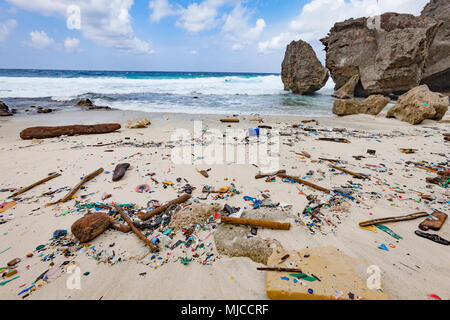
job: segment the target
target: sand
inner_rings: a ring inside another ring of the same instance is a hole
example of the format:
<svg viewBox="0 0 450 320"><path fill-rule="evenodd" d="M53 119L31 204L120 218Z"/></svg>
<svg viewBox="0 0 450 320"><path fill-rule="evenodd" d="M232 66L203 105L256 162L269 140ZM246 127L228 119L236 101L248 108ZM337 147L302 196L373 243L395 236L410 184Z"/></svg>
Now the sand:
<svg viewBox="0 0 450 320"><path fill-rule="evenodd" d="M113 196L105 202L130 203L145 206L149 200L155 199L162 203L174 199L178 194L174 188L153 184L148 173L157 173L154 177L160 181L175 181L180 176L197 188L192 197L203 197L202 186L226 187L232 182L241 193L227 200L207 200L200 203L217 203L246 208L251 216L252 210L244 195L261 199L261 192L268 193L273 202L292 206L285 220L292 223L291 231L259 230L258 236L277 240L286 251L332 245L351 257L362 259L369 265L377 265L382 271L383 290L393 299L428 299L427 294L435 294L444 299L450 299L450 254L448 247L417 237L414 233L422 219L386 225L404 238L398 241L380 230L376 233L358 227L359 221L437 209L449 213L449 190L438 186L427 187L425 178L434 175L427 171L410 166L405 170L405 161L447 162L447 158L430 153L444 153L449 156L449 144L444 144L442 134L450 132L450 123L427 121L417 127L380 116L359 115L342 118L318 118L319 125L305 124L315 129L336 128L364 131L356 136L333 133L306 134L302 129L291 129L292 124L299 124L303 118L288 116L263 116L264 123L292 135L280 137L280 167L292 175L304 177L309 170L315 171L310 180L326 188L340 187L350 180L363 186L360 194L365 204L349 201L349 212L338 212L339 221L330 209L323 211L337 227L324 225L321 232L313 228L315 234L304 224L309 222L302 214L308 202L306 196L312 194L323 197L322 193L301 185L282 182L279 178L270 183L253 178L260 170L251 164L176 165L171 161L169 141L175 129L182 128L192 131L194 120L202 120L204 129L218 129L224 132L229 124L220 123L215 115L149 114L115 111L72 111L45 115L25 116L20 115L0 120L0 189L19 188L33 183L53 172L60 172L62 176L35 188L22 195L16 206L2 214L14 214L13 219L0 226L0 251L12 247L0 255L0 266L17 257L23 259L18 265L18 279L0 287L0 299L23 299L17 293L30 286L38 276L51 267L34 250L39 245L48 243L55 230L64 229L70 231L71 224L81 217L80 213L60 214L74 208L75 200L51 208L44 205L61 197L85 175L101 167L107 172L87 184L77 195L88 195L84 201L99 202L105 192ZM57 255L49 282L24 299L266 299L266 274L255 269L261 265L245 257L227 257L216 252L213 233L205 242L208 251L215 254L211 264L205 265L195 262L185 265L171 259L159 268L142 262L150 256L144 245L135 235L109 230L89 244L103 249L115 242L114 249L123 253L127 260L113 265L98 262L83 251L68 259ZM20 141L19 132L25 128L40 125L87 124L118 121L123 124L128 120L145 116L153 123L148 129L127 129L124 125L119 132L103 135L67 137L33 141ZM327 163L315 161L320 157L345 160L350 170L372 175L372 180L360 181L348 175L332 172ZM74 260L81 270L81 289L69 290L66 285L69 275L58 268L65 260ZM115 165L124 160L132 165L122 181L113 183L111 179ZM113 146L93 147L88 145L106 144L118 141L135 143L164 142L160 147ZM234 128L256 128L258 124L249 120L253 117L241 115L239 124L230 124ZM319 136L347 137L351 144L316 141ZM136 185L149 184L154 194L140 194L135 192ZM450 240L450 225L448 221L437 234ZM69 187L54 197L40 197L44 192ZM419 193L429 194L438 199L428 203L420 199ZM365 164L386 166L387 172L375 172ZM418 148L416 154L401 154L397 148ZM293 152L307 151L312 157L303 159ZM210 169L209 178L205 178L196 171ZM367 156L367 148L377 150L375 157ZM5 200L11 192L0 192L0 201ZM355 154L368 157L359 161L354 159ZM370 197L371 191L381 194L380 198ZM388 246L389 251L379 250L381 244ZM201 238L205 239L209 231L202 231ZM32 259L24 257L34 251Z"/></svg>

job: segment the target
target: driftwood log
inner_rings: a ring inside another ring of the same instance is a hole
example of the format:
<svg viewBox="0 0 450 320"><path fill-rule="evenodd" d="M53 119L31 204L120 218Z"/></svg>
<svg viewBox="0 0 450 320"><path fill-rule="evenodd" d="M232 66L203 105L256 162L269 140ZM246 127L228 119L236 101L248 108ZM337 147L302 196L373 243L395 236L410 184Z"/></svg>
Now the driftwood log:
<svg viewBox="0 0 450 320"><path fill-rule="evenodd" d="M219 120L223 123L238 123L241 121L238 119L232 118L229 118L225 119L221 119Z"/></svg>
<svg viewBox="0 0 450 320"><path fill-rule="evenodd" d="M110 228L126 233L130 232L132 230L129 226L118 223L111 222L109 215L103 212L90 213L90 212L78 220L72 225L71 230L74 235L81 243L85 243L91 241L103 233L106 229Z"/></svg>
<svg viewBox="0 0 450 320"><path fill-rule="evenodd" d="M283 223L270 221L260 220L244 219L238 218L234 218L222 216L221 219L222 223L238 225L244 225L257 227L261 227L280 230L290 230L290 223Z"/></svg>
<svg viewBox="0 0 450 320"><path fill-rule="evenodd" d="M115 208L120 214L123 219L124 219L131 229L138 237L140 239L153 251L151 252L155 252L159 251L158 247L155 245L141 233L141 231L136 228L133 223L129 217L119 206L115 206Z"/></svg>
<svg viewBox="0 0 450 320"><path fill-rule="evenodd" d="M188 194L184 194L186 195L181 196L176 199L171 201L168 203L164 205L154 209L148 212L140 214L138 217L142 220L145 221L153 217L162 213L171 207L171 206L183 203L187 201L192 197Z"/></svg>
<svg viewBox="0 0 450 320"><path fill-rule="evenodd" d="M302 273L304 272L300 269L296 268L290 268L266 267L258 267L257 270L260 271L266 271L283 272L298 273Z"/></svg>
<svg viewBox="0 0 450 320"><path fill-rule="evenodd" d="M424 212L420 212L412 214L403 216L402 216L377 219L366 221L360 222L359 225L361 227L367 227L373 225L391 222L396 222L412 220L427 216L429 215L428 213Z"/></svg>
<svg viewBox="0 0 450 320"><path fill-rule="evenodd" d="M286 174L286 170L279 170L279 171L267 174L259 174L255 176L255 179L260 179L274 176L282 174Z"/></svg>
<svg viewBox="0 0 450 320"><path fill-rule="evenodd" d="M59 203L64 203L70 200L81 187L87 182L93 179L103 172L104 170L105 169L101 168L96 171L88 175L81 180L65 197L55 202L48 204L47 206L53 205Z"/></svg>
<svg viewBox="0 0 450 320"><path fill-rule="evenodd" d="M283 178L290 179L301 184L305 185L317 190L330 194L331 192L329 189L322 187L305 180L295 177L283 174L279 174L276 176Z"/></svg>
<svg viewBox="0 0 450 320"><path fill-rule="evenodd" d="M371 179L368 177L363 175L346 169L338 167L339 166L331 165L331 167L335 169L351 175L355 177L355 178L362 179Z"/></svg>
<svg viewBox="0 0 450 320"><path fill-rule="evenodd" d="M25 140L34 139L41 139L59 137L64 135L69 136L79 135L100 134L110 133L119 130L121 127L121 125L116 123L112 123L108 124L86 125L57 126L55 127L36 127L28 128L24 130L20 133L20 137Z"/></svg>
<svg viewBox="0 0 450 320"><path fill-rule="evenodd" d="M72 225L71 230L74 235L81 243L85 243L91 241L97 237L105 231L110 225L111 221L109 217L106 213L102 212L98 212L96 213L89 213L84 216L78 220Z"/></svg>
<svg viewBox="0 0 450 320"><path fill-rule="evenodd" d="M48 181L58 177L62 175L60 174L53 174L27 187L21 189L16 192L10 196L8 197L11 198L12 198L24 193L29 190Z"/></svg>
<svg viewBox="0 0 450 320"><path fill-rule="evenodd" d="M425 219L421 224L420 222L419 229L420 229L424 231L429 231L427 230L431 229L435 231L439 231L447 219L448 215L444 213L439 211L436 211L430 214L438 220L431 219L429 218Z"/></svg>

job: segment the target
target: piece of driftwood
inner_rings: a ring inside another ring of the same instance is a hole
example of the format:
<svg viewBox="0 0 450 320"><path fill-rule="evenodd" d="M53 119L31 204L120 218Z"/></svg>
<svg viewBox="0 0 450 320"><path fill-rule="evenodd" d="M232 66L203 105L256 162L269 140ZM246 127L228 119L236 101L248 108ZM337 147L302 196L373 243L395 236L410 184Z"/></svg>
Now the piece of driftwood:
<svg viewBox="0 0 450 320"><path fill-rule="evenodd" d="M71 230L73 234L81 243L85 243L91 241L97 237L101 234L110 226L111 222L110 218L106 213L102 212L91 213L89 212L83 217L79 219L71 225Z"/></svg>
<svg viewBox="0 0 450 320"><path fill-rule="evenodd" d="M124 176L126 171L130 166L130 164L128 163L123 163L117 165L114 171L112 181L116 182L121 180Z"/></svg>
<svg viewBox="0 0 450 320"><path fill-rule="evenodd" d="M431 219L429 218L425 219L421 224L420 222L419 229L420 229L424 231L429 231L427 230L431 229L435 231L439 231L447 219L448 215L444 213L439 211L436 211L430 214L438 220Z"/></svg>
<svg viewBox="0 0 450 320"><path fill-rule="evenodd" d="M291 179L299 183L310 187L323 192L330 194L331 192L329 189L322 187L305 180L287 175L283 174L276 175L282 178L284 178Z"/></svg>
<svg viewBox="0 0 450 320"><path fill-rule="evenodd" d="M205 170L198 170L197 168L197 172L199 173L206 178L209 178L209 175L207 171Z"/></svg>
<svg viewBox="0 0 450 320"><path fill-rule="evenodd" d="M363 175L346 169L338 167L334 165L331 165L331 167L335 169L351 175L355 177L355 178L362 179L371 179L368 177Z"/></svg>
<svg viewBox="0 0 450 320"><path fill-rule="evenodd" d="M40 185L48 181L58 177L62 175L58 173L49 176L27 187L21 189L10 196L8 197L11 198L12 198L24 193L39 185Z"/></svg>
<svg viewBox="0 0 450 320"><path fill-rule="evenodd" d="M343 138L320 138L316 140L323 141L333 142L342 143L346 143L348 144L352 142L347 139Z"/></svg>
<svg viewBox="0 0 450 320"><path fill-rule="evenodd" d="M36 127L28 128L24 130L20 133L20 137L25 140L34 139L41 139L59 137L64 135L69 136L79 135L100 134L110 133L119 130L121 127L121 125L116 123L107 123L109 124L86 125L57 126L55 127Z"/></svg>
<svg viewBox="0 0 450 320"><path fill-rule="evenodd" d="M286 170L279 170L279 171L267 174L259 174L255 176L255 179L261 179L263 178L275 176L281 174L286 174Z"/></svg>
<svg viewBox="0 0 450 320"><path fill-rule="evenodd" d="M340 163L343 161L336 159L331 159L323 158L319 158L319 160L324 161L330 162L333 163Z"/></svg>
<svg viewBox="0 0 450 320"><path fill-rule="evenodd" d="M229 118L225 119L221 119L219 120L223 123L238 123L241 121L238 119L232 118Z"/></svg>
<svg viewBox="0 0 450 320"><path fill-rule="evenodd" d="M266 271L283 272L298 273L302 273L304 272L300 269L296 268L287 268L269 267L258 267L257 270L260 271Z"/></svg>
<svg viewBox="0 0 450 320"><path fill-rule="evenodd" d="M360 222L359 225L361 227L367 227L372 225L381 224L392 222L396 222L412 220L427 216L429 215L428 213L424 212L419 212L413 214L395 217L392 217L377 219L366 221Z"/></svg>
<svg viewBox="0 0 450 320"><path fill-rule="evenodd" d="M55 202L51 203L46 206L48 206L60 203L64 203L70 200L81 187L87 182L93 179L102 173L105 169L101 168L84 177L68 194L63 198Z"/></svg>
<svg viewBox="0 0 450 320"><path fill-rule="evenodd" d="M239 218L234 218L222 216L221 221L222 223L238 225L244 225L256 227L261 227L280 230L290 230L291 223L283 223L270 221L260 220L245 219Z"/></svg>
<svg viewBox="0 0 450 320"><path fill-rule="evenodd" d="M159 251L158 247L155 245L147 238L141 233L141 231L136 228L133 223L129 217L119 206L115 206L115 208L119 213L123 219L124 219L131 229L138 237L140 239L148 246L149 246L153 253Z"/></svg>
<svg viewBox="0 0 450 320"><path fill-rule="evenodd" d="M184 195L179 197L162 206L161 206L150 211L139 215L139 219L145 221L157 215L162 213L174 205L181 204L187 201L191 198L191 195L187 194Z"/></svg>

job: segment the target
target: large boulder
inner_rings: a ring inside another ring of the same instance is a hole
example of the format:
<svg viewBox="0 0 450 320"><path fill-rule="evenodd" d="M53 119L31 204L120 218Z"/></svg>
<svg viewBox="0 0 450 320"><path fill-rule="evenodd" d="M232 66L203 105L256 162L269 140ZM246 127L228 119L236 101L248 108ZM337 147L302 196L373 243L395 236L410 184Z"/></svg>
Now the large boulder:
<svg viewBox="0 0 450 320"><path fill-rule="evenodd" d="M359 101L354 99L348 100L335 100L333 108L333 113L339 116L344 116L357 114L361 114L378 115L385 107L390 101L390 99L381 95L372 95L363 101Z"/></svg>
<svg viewBox="0 0 450 320"><path fill-rule="evenodd" d="M359 79L359 74L352 76L348 82L332 95L335 97L341 99L350 99L354 98L355 90L356 87L359 82L360 78Z"/></svg>
<svg viewBox="0 0 450 320"><path fill-rule="evenodd" d="M436 20L441 21L442 23L432 44L429 53L426 63L422 81L423 84L427 84L432 91L441 92L450 92L450 0L431 0L425 7L421 14L422 17L430 18Z"/></svg>
<svg viewBox="0 0 450 320"><path fill-rule="evenodd" d="M388 111L387 118L396 118L402 121L408 122L413 125L422 123L425 119L429 119L439 121L443 118L448 109L449 103L449 97L442 94L430 91L427 85L421 85L411 90L399 98L396 105Z"/></svg>
<svg viewBox="0 0 450 320"><path fill-rule="evenodd" d="M321 40L325 47L326 53L326 64L336 85L335 89L338 90L342 87L354 76L358 75L361 79L355 90L355 95L365 97L372 94L401 94L417 86L421 80L429 49L441 24L433 19L422 17L417 17L408 14L386 13L379 16L368 18L349 19L343 22L336 23L329 33L327 37Z"/></svg>
<svg viewBox="0 0 450 320"><path fill-rule="evenodd" d="M1 100L0 102L0 116L11 116L13 115L10 111L8 106L4 103Z"/></svg>
<svg viewBox="0 0 450 320"><path fill-rule="evenodd" d="M284 60L282 64L282 71L281 75L285 90L291 90L295 94L310 94L321 89L327 83L329 76L328 71L319 61L312 47L307 43L301 40L291 42L287 47Z"/></svg>

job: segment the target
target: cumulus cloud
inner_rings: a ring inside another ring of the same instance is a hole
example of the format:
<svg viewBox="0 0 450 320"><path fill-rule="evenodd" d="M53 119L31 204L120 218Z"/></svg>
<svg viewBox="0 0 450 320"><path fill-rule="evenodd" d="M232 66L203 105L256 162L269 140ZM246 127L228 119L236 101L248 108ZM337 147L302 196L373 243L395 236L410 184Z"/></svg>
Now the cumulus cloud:
<svg viewBox="0 0 450 320"><path fill-rule="evenodd" d="M254 27L250 26L249 22L250 18L250 13L248 9L238 4L229 15L225 15L225 22L222 28L222 32L229 41L233 42L232 49L236 51L242 50L246 46L257 41L261 36L266 26L264 19L258 19Z"/></svg>
<svg viewBox="0 0 450 320"><path fill-rule="evenodd" d="M72 0L6 0L13 5L22 9L48 15L56 15L67 19L71 15L66 11L74 4L80 8L81 18L81 32L84 37L100 45L117 49L123 52L143 54L153 53L150 43L136 37L131 24L132 20L129 12L134 2L133 0L79 0L75 2Z"/></svg>
<svg viewBox="0 0 450 320"><path fill-rule="evenodd" d="M407 13L419 15L422 10L429 0L354 0L350 1L338 0L312 0L302 8L300 14L285 27L285 31L265 41L259 42L259 52L266 54L278 51L284 49L290 41L295 40L313 41L325 37L333 25L337 22L352 18L375 16L387 12L392 12Z"/></svg>
<svg viewBox="0 0 450 320"><path fill-rule="evenodd" d="M46 49L52 47L55 43L55 41L50 37L45 33L47 32L35 30L30 33L30 41L26 43L28 46L39 49Z"/></svg>
<svg viewBox="0 0 450 320"><path fill-rule="evenodd" d="M80 50L79 48L80 40L77 38L73 38L67 37L64 42L64 46L67 52L71 52L70 53L79 51Z"/></svg>
<svg viewBox="0 0 450 320"><path fill-rule="evenodd" d="M172 4L170 4L168 0L155 0L149 2L149 8L153 11L150 15L150 20L154 22L158 22L162 19L167 17L176 15L178 14L177 10L173 8Z"/></svg>
<svg viewBox="0 0 450 320"><path fill-rule="evenodd" d="M0 42L2 42L17 28L18 24L16 20L12 19L11 19L2 22L1 20L0 23Z"/></svg>
<svg viewBox="0 0 450 320"><path fill-rule="evenodd" d="M219 8L227 3L223 0L206 0L200 3L194 2L189 4L187 8L181 8L179 12L180 16L179 20L177 21L177 25L192 33L196 33L204 30L208 30L213 28L217 26L220 22L218 18L219 14Z"/></svg>

